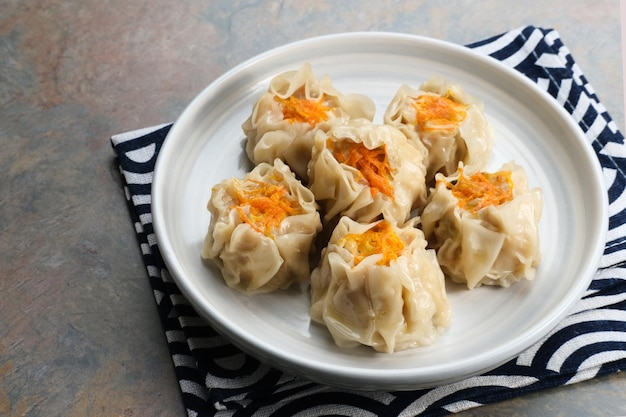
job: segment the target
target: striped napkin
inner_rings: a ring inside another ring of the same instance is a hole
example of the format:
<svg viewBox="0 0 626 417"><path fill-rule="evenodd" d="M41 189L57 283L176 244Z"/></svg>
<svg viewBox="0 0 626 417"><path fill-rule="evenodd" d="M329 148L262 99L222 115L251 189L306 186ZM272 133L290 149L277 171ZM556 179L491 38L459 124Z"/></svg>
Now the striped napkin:
<svg viewBox="0 0 626 417"><path fill-rule="evenodd" d="M578 123L601 163L609 196L610 228L600 266L591 285L572 311L549 335L516 358L488 373L438 388L405 392L365 392L340 389L322 385L278 371L243 353L214 331L193 309L172 280L161 257L152 226L150 198L152 175L157 156L171 125L167 124L112 136L111 141L119 162L131 215L182 393L183 402L189 416L240 416L244 415L283 416L358 415L440 416L555 386L575 383L601 375L626 369L626 158L624 139L556 31L527 26L467 46L479 53L489 55L524 74L556 99Z"/></svg>

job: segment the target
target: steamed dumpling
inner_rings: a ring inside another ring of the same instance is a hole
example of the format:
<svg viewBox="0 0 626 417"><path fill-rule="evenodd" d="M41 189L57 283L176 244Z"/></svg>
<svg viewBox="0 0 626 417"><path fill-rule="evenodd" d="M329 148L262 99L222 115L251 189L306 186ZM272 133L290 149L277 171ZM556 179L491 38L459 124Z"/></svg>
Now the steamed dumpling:
<svg viewBox="0 0 626 417"><path fill-rule="evenodd" d="M233 178L225 180L213 187L211 197L207 207L211 214L211 220L202 249L202 257L215 263L221 271L227 285L246 294L262 293L289 287L292 283L301 283L308 280L310 273L309 258L315 237L322 227L313 194L297 180L287 165L277 158L273 165L261 163L242 179Z"/></svg>
<svg viewBox="0 0 626 417"><path fill-rule="evenodd" d="M443 270L454 282L466 284L470 289L486 284L506 287L523 278L533 280L540 257L538 225L542 210L542 194L539 188L528 189L526 173L521 166L509 161L498 171L493 173L479 172L466 177L462 165L458 172L448 178L438 174L436 187L421 215L422 228L431 247L436 249L439 262Z"/></svg>
<svg viewBox="0 0 626 417"><path fill-rule="evenodd" d="M242 126L247 139L246 152L250 160L255 164L262 162L272 163L276 158L282 158L303 181L307 181L307 168L316 131L328 129L331 122L337 119L365 118L371 120L375 112L375 104L369 97L359 94L343 94L334 87L329 76L325 75L318 80L313 72L309 63L303 65L297 70L281 73L271 80L268 91L261 95L254 105L252 113Z"/></svg>
<svg viewBox="0 0 626 417"><path fill-rule="evenodd" d="M388 220L402 224L408 220L413 209L425 203L427 189L425 180L426 168L425 162L426 151L423 145L412 143L397 129L391 126L374 124L363 120L357 120L332 126L328 133L320 131L316 136L309 169L309 187L325 212L324 220L328 221L337 216L347 216L359 222L371 222L381 216Z"/></svg>
<svg viewBox="0 0 626 417"><path fill-rule="evenodd" d="M493 132L483 112L483 104L467 93L458 85L441 78L435 77L415 89L407 85L401 86L389 105L384 115L385 123L398 127L409 139L423 143L428 151L428 165L427 179L432 180L437 172L449 176L455 172L459 162L463 163L469 171L480 170L486 165L493 143Z"/></svg>
<svg viewBox="0 0 626 417"><path fill-rule="evenodd" d="M410 348L431 344L449 324L451 311L446 293L443 274L437 263L435 251L426 249L426 242L421 231L410 224L400 228L385 220L361 225L347 217L342 217L334 230L329 243L323 250L321 263L311 274L311 305L310 312L312 320L326 326L336 344L341 347L369 346L377 351L389 353Z"/></svg>

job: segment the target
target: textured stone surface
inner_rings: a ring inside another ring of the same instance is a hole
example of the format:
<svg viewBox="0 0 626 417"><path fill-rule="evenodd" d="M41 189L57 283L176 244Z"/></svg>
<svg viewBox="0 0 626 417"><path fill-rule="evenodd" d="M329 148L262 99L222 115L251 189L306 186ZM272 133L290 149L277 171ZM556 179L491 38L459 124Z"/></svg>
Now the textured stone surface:
<svg viewBox="0 0 626 417"><path fill-rule="evenodd" d="M374 1L195 1L47 0L7 0L0 2L0 194L0 416L185 416L167 348L128 214L108 138L113 134L176 119L187 103L213 79L249 57L281 44L317 35L356 30L394 31L424 35L464 44L529 24L557 29L621 130L624 126L619 9L618 1L454 1L438 2L378 0ZM498 403L460 414L466 416L553 416L626 415L626 377L622 373Z"/></svg>

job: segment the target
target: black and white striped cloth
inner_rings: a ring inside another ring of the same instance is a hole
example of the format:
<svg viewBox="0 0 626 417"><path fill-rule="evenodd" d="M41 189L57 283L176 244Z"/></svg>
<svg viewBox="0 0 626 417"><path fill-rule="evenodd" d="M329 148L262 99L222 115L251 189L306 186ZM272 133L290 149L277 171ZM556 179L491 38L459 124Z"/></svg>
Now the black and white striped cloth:
<svg viewBox="0 0 626 417"><path fill-rule="evenodd" d="M590 287L571 313L546 338L511 361L490 372L460 382L431 389L408 392L362 392L338 389L318 384L280 372L243 353L218 334L201 319L181 294L169 275L159 252L152 225L150 198L152 174L157 155L171 125L167 124L118 135L111 138L125 183L126 196L181 390L188 416L285 416L356 415L440 416L554 386L574 383L626 368L626 145L621 134L556 31L529 26L520 28L468 46L480 53L491 56L520 71L553 96L571 115L582 129L601 162L609 195L610 227L601 264Z"/></svg>

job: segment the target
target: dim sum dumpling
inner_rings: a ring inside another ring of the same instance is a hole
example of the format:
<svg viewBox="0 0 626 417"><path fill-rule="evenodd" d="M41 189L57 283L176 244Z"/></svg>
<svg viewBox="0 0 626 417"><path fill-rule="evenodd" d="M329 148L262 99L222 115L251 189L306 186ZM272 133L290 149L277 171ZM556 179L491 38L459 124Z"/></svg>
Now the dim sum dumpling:
<svg viewBox="0 0 626 417"><path fill-rule="evenodd" d="M428 166L427 179L432 180L437 172L450 175L455 172L459 162L463 162L468 172L482 169L488 161L493 142L493 131L484 114L483 103L466 93L459 85L435 76L416 89L406 85L401 86L385 111L384 118L385 123L398 127L409 139L423 143L428 151Z"/></svg>
<svg viewBox="0 0 626 417"><path fill-rule="evenodd" d="M533 280L540 257L538 225L542 211L542 194L539 188L529 189L526 174L522 167L512 162L503 165L499 171L493 173L479 172L469 176L464 175L462 166L451 178L438 174L436 187L421 215L422 228L431 247L435 249L442 269L454 282L465 284L471 289L484 284L507 287L523 278Z"/></svg>
<svg viewBox="0 0 626 417"><path fill-rule="evenodd" d="M250 160L255 164L262 162L272 163L274 159L281 158L304 182L307 178L307 165L309 161L314 137L317 130L327 130L334 119L366 118L371 120L375 112L374 102L367 96L359 94L343 94L334 87L329 76L325 75L319 79L314 75L311 65L306 63L297 70L289 71L279 74L271 80L268 91L261 95L254 105L251 115L241 126L247 138L246 152Z"/></svg>
<svg viewBox="0 0 626 417"><path fill-rule="evenodd" d="M227 285L246 294L262 293L289 287L292 283L301 283L309 279L310 273L309 259L315 237L321 229L321 222L313 194L297 180L287 165L277 158L273 165L262 163L258 165L241 180L236 178L227 179L213 187L211 197L207 205L211 219L202 250L202 257L215 263L221 271Z"/></svg>
<svg viewBox="0 0 626 417"><path fill-rule="evenodd" d="M425 203L427 189L425 180L426 168L425 162L426 151L423 145L412 143L397 129L391 126L374 124L368 121L362 119L332 126L328 133L319 131L316 137L309 168L309 187L325 211L324 219L328 221L338 215L344 215L361 222L370 222L382 216L387 220L402 224L408 220L413 209Z"/></svg>
<svg viewBox="0 0 626 417"><path fill-rule="evenodd" d="M311 305L310 312L312 320L326 326L335 342L339 347L369 346L377 351L389 353L410 348L431 344L449 324L451 311L445 288L444 277L433 250L428 250L422 232L411 224L400 227L384 220L368 224L358 223L347 217L342 217L333 232L328 246L323 249L321 263L311 274Z"/></svg>

